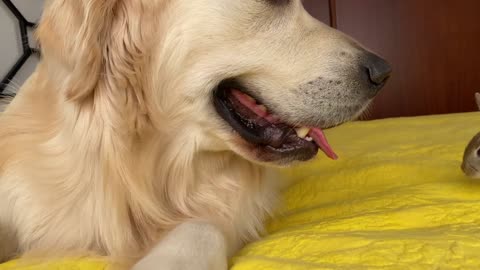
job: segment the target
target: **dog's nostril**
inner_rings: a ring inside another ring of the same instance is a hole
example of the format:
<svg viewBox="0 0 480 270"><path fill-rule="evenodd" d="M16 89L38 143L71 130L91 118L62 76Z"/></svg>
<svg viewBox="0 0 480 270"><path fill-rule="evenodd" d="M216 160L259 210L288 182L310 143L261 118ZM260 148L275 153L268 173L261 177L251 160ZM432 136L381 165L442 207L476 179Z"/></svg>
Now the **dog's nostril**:
<svg viewBox="0 0 480 270"><path fill-rule="evenodd" d="M369 79L371 84L375 86L379 86L383 85L390 76L392 71L391 67L385 60L374 54L368 52L365 62L365 67L367 70Z"/></svg>
<svg viewBox="0 0 480 270"><path fill-rule="evenodd" d="M476 157L479 158L480 158L480 149L479 147L476 151Z"/></svg>

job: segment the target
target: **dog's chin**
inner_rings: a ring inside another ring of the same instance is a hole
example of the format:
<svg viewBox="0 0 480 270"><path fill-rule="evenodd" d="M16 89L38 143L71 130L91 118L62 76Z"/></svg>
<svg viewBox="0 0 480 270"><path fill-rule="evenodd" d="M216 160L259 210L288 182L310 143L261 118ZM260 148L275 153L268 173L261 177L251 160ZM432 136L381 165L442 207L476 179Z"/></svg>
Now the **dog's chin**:
<svg viewBox="0 0 480 270"><path fill-rule="evenodd" d="M230 140L232 150L247 159L258 163L282 166L287 166L295 163L308 161L316 157L319 151L324 152L328 158L337 159L337 156L329 144L323 132L323 128L328 128L344 123L340 121L329 121L335 124L329 124L322 127L304 127L297 125L292 125L285 121L268 110L267 106L262 102L250 95L250 91L234 81L229 80L221 83L214 92L213 103L218 114L224 121L232 131L233 140Z"/></svg>

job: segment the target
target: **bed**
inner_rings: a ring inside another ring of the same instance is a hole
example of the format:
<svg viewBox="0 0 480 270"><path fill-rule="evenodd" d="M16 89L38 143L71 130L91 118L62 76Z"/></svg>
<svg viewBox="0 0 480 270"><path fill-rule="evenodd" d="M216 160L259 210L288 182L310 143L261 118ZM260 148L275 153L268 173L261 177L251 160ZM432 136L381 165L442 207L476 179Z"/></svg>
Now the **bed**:
<svg viewBox="0 0 480 270"><path fill-rule="evenodd" d="M268 234L261 240L245 247L231 262L233 270L244 270L377 269L397 270L412 269L480 269L480 184L463 176L460 167L463 150L470 138L480 130L480 112L410 118L401 118L351 123L328 131L327 135L341 158L337 162L321 157L315 161L297 168L283 171L294 183L284 194L285 203L278 216L268 224ZM106 268L105 263L92 260L66 260L45 265L18 267L18 260L0 266L0 270L38 270L42 269L97 270Z"/></svg>

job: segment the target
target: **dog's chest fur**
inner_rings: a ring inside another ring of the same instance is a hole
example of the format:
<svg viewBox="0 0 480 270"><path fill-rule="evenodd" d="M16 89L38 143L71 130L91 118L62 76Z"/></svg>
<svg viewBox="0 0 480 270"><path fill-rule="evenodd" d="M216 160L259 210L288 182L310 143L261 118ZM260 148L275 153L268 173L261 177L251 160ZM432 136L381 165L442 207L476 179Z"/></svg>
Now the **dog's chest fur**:
<svg viewBox="0 0 480 270"><path fill-rule="evenodd" d="M230 153L197 154L189 158L183 158L173 153L179 150L166 146L172 143L151 145L140 151L131 151L130 146L118 151L125 142L115 141L115 136L109 136L111 145L105 145L107 138L91 137L87 134L75 135L60 132L47 140L30 145L20 137L17 141L12 139L11 143L20 143L29 145L9 158L20 162L4 164L0 184L0 205L9 205L8 209L0 209L0 215L17 233L21 252L39 251L57 255L65 251L92 252L117 257L141 253L159 241L164 233L187 220L205 220L217 225L225 232L232 252L244 243L257 237L262 228L266 214L273 208L276 194L269 182L264 180L265 174L263 169Z"/></svg>

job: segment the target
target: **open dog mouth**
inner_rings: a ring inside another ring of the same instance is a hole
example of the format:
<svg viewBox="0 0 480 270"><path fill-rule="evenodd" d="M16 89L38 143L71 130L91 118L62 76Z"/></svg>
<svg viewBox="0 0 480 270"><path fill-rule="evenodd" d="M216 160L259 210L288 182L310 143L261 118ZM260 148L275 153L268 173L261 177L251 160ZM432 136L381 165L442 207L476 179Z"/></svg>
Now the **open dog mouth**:
<svg viewBox="0 0 480 270"><path fill-rule="evenodd" d="M304 161L312 159L320 149L330 158L336 160L337 156L328 142L321 128L317 127L307 127L290 125L283 121L266 107L244 91L242 91L242 87L233 83L222 83L216 90L214 94L214 106L221 117L246 141L266 154L262 156L267 156L266 161L272 161L273 159L288 158L294 160Z"/></svg>

